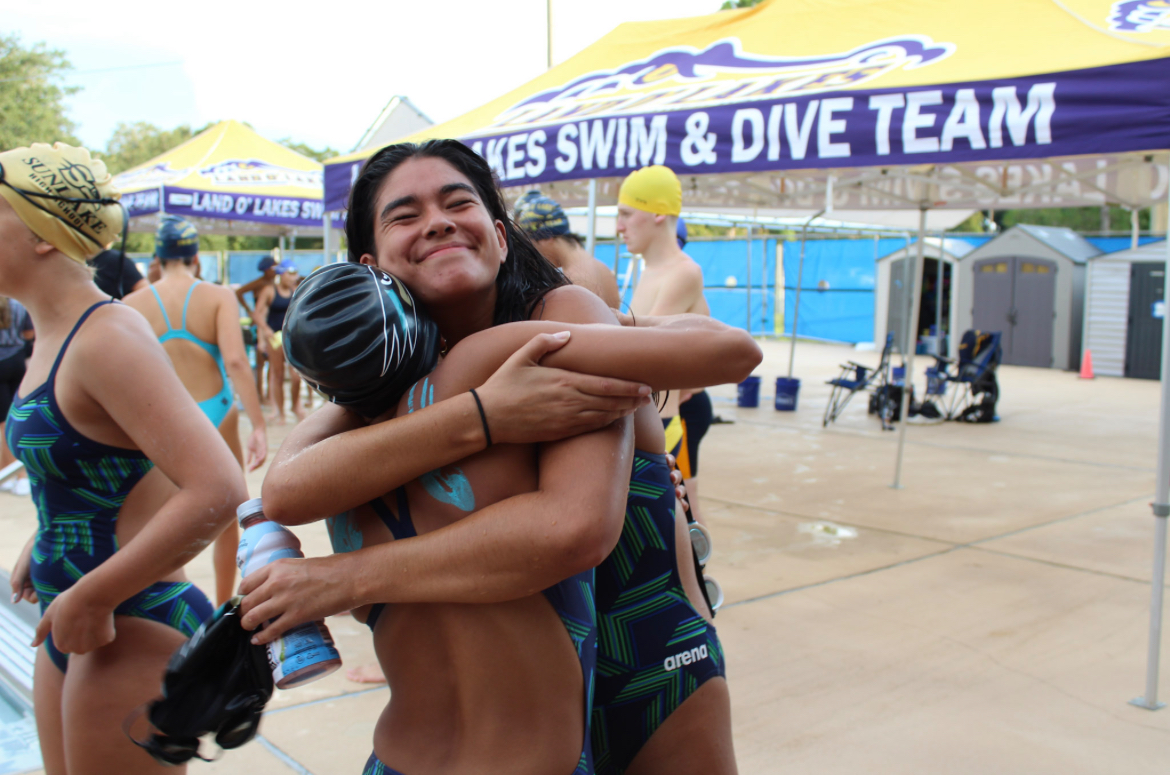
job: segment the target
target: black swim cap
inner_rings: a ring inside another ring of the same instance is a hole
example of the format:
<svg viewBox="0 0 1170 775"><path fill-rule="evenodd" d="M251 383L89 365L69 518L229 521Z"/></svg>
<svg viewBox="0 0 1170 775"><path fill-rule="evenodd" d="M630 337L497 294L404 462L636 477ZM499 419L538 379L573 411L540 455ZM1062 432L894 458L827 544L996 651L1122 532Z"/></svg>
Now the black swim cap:
<svg viewBox="0 0 1170 775"><path fill-rule="evenodd" d="M292 295L283 327L283 347L288 362L305 379L335 403L349 408L367 418L377 417L395 405L407 389L434 369L439 356L440 336L437 325L418 309L406 287L396 278L370 265L346 263L327 265L309 275Z"/></svg>

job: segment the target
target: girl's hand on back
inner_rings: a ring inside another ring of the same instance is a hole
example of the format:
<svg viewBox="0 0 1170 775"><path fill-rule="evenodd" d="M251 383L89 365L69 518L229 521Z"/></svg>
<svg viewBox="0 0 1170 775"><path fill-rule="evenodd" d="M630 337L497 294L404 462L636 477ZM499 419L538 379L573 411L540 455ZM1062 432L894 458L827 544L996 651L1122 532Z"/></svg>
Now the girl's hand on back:
<svg viewBox="0 0 1170 775"><path fill-rule="evenodd" d="M535 337L505 362L478 390L494 443L537 443L559 440L602 428L648 403L650 390L647 386L618 379L594 376L540 366L539 361L545 355L562 347L568 340L568 335L542 334Z"/></svg>

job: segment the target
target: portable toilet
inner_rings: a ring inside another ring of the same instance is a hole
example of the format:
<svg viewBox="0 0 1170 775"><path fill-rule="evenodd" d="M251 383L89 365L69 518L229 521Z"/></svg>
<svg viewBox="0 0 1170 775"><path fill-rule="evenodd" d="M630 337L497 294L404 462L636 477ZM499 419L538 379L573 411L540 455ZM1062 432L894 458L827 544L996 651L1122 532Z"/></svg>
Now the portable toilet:
<svg viewBox="0 0 1170 775"><path fill-rule="evenodd" d="M1080 365L1086 261L1101 252L1070 228L1018 224L992 240L968 253L960 259L955 331L959 334L969 329L1001 332L1004 364L1076 370Z"/></svg>
<svg viewBox="0 0 1170 775"><path fill-rule="evenodd" d="M959 259L973 249L971 244L963 240L948 238L928 238L924 240L923 290L919 308L919 324L915 329L920 333L936 328L935 334L925 336L927 352L944 354L955 345L955 338L952 334L952 315L956 297L955 268ZM907 345L902 324L906 314L904 288L907 256L912 271L918 244L916 240L906 247L879 258L876 263L874 341L880 347L889 331L895 334L894 344L899 352L905 353Z"/></svg>
<svg viewBox="0 0 1170 775"><path fill-rule="evenodd" d="M1163 240L1135 248L1097 256L1088 262L1084 328L1085 348L1092 353L1094 372L1099 375L1160 379L1164 305L1164 286L1168 244Z"/></svg>

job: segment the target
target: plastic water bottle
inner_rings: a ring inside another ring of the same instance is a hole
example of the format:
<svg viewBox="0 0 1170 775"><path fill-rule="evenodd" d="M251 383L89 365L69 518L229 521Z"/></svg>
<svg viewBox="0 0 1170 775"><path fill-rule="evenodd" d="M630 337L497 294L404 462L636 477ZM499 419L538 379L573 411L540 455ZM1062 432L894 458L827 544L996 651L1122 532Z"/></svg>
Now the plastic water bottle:
<svg viewBox="0 0 1170 775"><path fill-rule="evenodd" d="M267 644L268 660L277 688L288 689L316 680L338 669L342 662L324 620L302 624L287 631L279 639ZM299 539L288 529L267 519L263 512L261 498L255 498L242 503L237 510L237 518L242 531L237 556L237 564L243 577L276 560L286 558L302 558Z"/></svg>

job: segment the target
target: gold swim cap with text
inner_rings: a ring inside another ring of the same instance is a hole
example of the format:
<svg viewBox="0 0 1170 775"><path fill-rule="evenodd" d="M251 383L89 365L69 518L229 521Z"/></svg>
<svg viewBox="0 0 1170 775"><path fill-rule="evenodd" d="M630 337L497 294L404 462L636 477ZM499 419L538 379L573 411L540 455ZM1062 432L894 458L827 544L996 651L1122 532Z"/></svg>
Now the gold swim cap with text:
<svg viewBox="0 0 1170 775"><path fill-rule="evenodd" d="M82 263L109 247L121 234L124 214L116 201L121 197L103 162L92 158L88 149L58 143L51 146L39 143L0 153L0 193L34 234L74 260Z"/></svg>
<svg viewBox="0 0 1170 775"><path fill-rule="evenodd" d="M658 165L641 168L630 174L623 182L620 189L618 200L620 204L656 214L676 216L680 215L682 202L681 185L675 173L667 167Z"/></svg>

